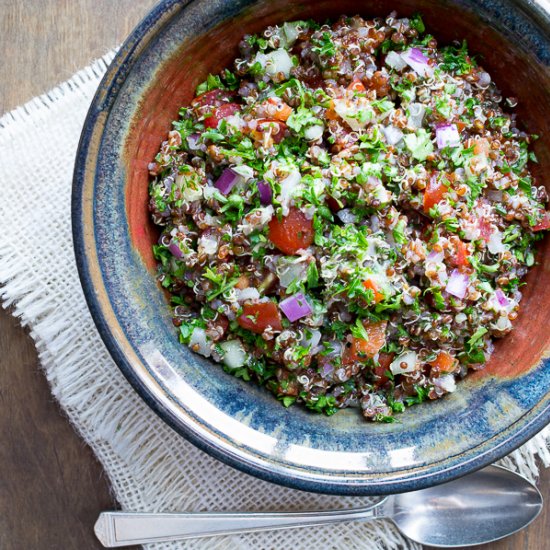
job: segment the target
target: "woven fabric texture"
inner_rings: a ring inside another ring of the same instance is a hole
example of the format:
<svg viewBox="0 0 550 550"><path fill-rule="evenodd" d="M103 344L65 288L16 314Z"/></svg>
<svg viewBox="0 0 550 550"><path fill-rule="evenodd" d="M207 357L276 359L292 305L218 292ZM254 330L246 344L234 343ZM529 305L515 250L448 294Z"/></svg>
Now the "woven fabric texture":
<svg viewBox="0 0 550 550"><path fill-rule="evenodd" d="M141 511L307 510L366 505L366 499L334 497L306 493L280 487L243 474L211 458L173 432L141 401L113 362L100 338L87 308L77 273L72 244L70 206L72 173L78 140L87 110L102 75L113 56L111 52L50 92L3 116L0 120L0 293L4 307L9 308L29 330L37 348L44 373L50 383L52 392L75 429L96 453L110 479L114 495L124 510ZM219 549L275 549L289 547L295 550L310 548L312 544L325 549L405 549L419 546L404 539L389 522L359 523L207 539L178 543L147 545L151 549L202 548ZM548 428L501 462L532 479L536 477L538 464L550 465L550 432Z"/></svg>

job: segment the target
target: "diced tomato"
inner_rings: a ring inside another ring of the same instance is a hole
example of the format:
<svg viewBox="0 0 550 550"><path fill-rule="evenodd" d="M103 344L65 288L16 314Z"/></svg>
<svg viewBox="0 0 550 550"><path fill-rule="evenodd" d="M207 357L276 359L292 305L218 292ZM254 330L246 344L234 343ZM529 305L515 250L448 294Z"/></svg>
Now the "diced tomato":
<svg viewBox="0 0 550 550"><path fill-rule="evenodd" d="M223 119L233 114L243 107L235 102L236 97L235 93L231 91L216 89L204 93L196 97L191 104L196 111L198 116L205 116L204 123L206 128L217 128L219 122Z"/></svg>
<svg viewBox="0 0 550 550"><path fill-rule="evenodd" d="M273 119L284 122L289 118L293 111L291 107L283 101L278 101L274 98L270 98L266 101L272 105L268 106L267 111Z"/></svg>
<svg viewBox="0 0 550 550"><path fill-rule="evenodd" d="M473 151L474 155L486 155L489 153L490 149L489 143L487 139L483 138L474 141L474 149Z"/></svg>
<svg viewBox="0 0 550 550"><path fill-rule="evenodd" d="M456 252L453 258L451 258L451 263L456 267L461 267L470 265L468 261L468 250L466 244L462 241L457 238L455 242L455 246Z"/></svg>
<svg viewBox="0 0 550 550"><path fill-rule="evenodd" d="M220 89L216 89L204 93L198 96L192 100L191 105L194 107L206 107L204 106L212 107L216 107L220 106L225 103L229 103L236 98L235 92Z"/></svg>
<svg viewBox="0 0 550 550"><path fill-rule="evenodd" d="M268 239L282 252L289 255L295 254L298 250L306 248L313 243L314 233L312 220L310 220L297 208L291 208L288 215L280 220L274 216L269 223Z"/></svg>
<svg viewBox="0 0 550 550"><path fill-rule="evenodd" d="M387 321L383 321L372 323L365 321L363 324L368 336L368 340L354 337L352 339L351 346L344 348L342 359L342 364L345 366L357 362L363 362L373 357L386 343L386 331Z"/></svg>
<svg viewBox="0 0 550 550"><path fill-rule="evenodd" d="M258 119L256 129L252 131L252 135L256 140L261 141L266 133L270 131L270 136L274 143L279 143L284 137L285 132L286 128L286 124L278 120L272 119Z"/></svg>
<svg viewBox="0 0 550 550"><path fill-rule="evenodd" d="M325 119L330 120L336 120L339 118L334 108L334 101L330 99L330 104L328 108L326 109L325 114Z"/></svg>
<svg viewBox="0 0 550 550"><path fill-rule="evenodd" d="M325 119L328 120L336 120L339 118L335 110L331 108L328 108L325 112Z"/></svg>
<svg viewBox="0 0 550 550"><path fill-rule="evenodd" d="M374 366L375 382L376 386L382 386L387 383L389 379L385 372L390 370L390 366L395 356L395 353L387 353L381 352L378 357L378 366Z"/></svg>
<svg viewBox="0 0 550 550"><path fill-rule="evenodd" d="M433 174L428 181L424 194L423 203L424 211L427 213L434 206L442 200L447 192L447 187L442 183L438 181L436 176L437 175Z"/></svg>
<svg viewBox="0 0 550 550"><path fill-rule="evenodd" d="M456 362L454 357L448 353L444 351L440 351L435 359L429 363L432 367L437 369L440 373L448 373L453 371L455 367Z"/></svg>
<svg viewBox="0 0 550 550"><path fill-rule="evenodd" d="M292 113L292 108L286 104L282 104L282 108L280 106L274 115L274 119L284 122L289 118Z"/></svg>
<svg viewBox="0 0 550 550"><path fill-rule="evenodd" d="M348 85L347 90L356 92L361 93L365 93L366 89L362 82L358 79L356 78Z"/></svg>
<svg viewBox="0 0 550 550"><path fill-rule="evenodd" d="M269 325L274 331L282 331L281 316L276 304L272 302L262 302L260 303L244 305L242 314L237 319L238 324L243 328L247 329L258 334L262 334Z"/></svg>
<svg viewBox="0 0 550 550"><path fill-rule="evenodd" d="M376 283L372 279L368 278L363 282L363 286L367 289L369 289L373 291L374 297L374 301L375 303L379 303L381 301L385 298L384 294L380 292Z"/></svg>
<svg viewBox="0 0 550 550"><path fill-rule="evenodd" d="M213 110L212 114L204 119L204 124L206 128L211 128L216 129L220 121L228 117L241 110L241 105L234 103L225 103L217 107Z"/></svg>
<svg viewBox="0 0 550 550"><path fill-rule="evenodd" d="M459 133L463 131L466 127L467 126L465 122L461 121L456 121L455 124L456 125L459 132Z"/></svg>
<svg viewBox="0 0 550 550"><path fill-rule="evenodd" d="M389 370L391 364L395 356L395 353L389 353L381 352L380 354L379 352L378 362L380 366L386 370Z"/></svg>
<svg viewBox="0 0 550 550"><path fill-rule="evenodd" d="M546 211L543 216L542 220L537 224L530 229L535 232L550 229L550 212Z"/></svg>

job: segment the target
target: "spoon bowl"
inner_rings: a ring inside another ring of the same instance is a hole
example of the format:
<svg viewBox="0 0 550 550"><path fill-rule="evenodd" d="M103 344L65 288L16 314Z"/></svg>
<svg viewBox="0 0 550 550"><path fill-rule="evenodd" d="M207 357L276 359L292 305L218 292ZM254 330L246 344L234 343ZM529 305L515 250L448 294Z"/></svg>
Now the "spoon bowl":
<svg viewBox="0 0 550 550"><path fill-rule="evenodd" d="M390 519L405 536L424 545L450 548L488 543L510 535L531 523L542 510L543 500L537 488L520 475L500 467L492 466L446 484L417 491L390 496L368 507L356 509L289 513L206 513L152 514L117 512L102 512L94 528L97 538L107 548L154 542L163 542L220 535L321 525L356 520Z"/></svg>
<svg viewBox="0 0 550 550"><path fill-rule="evenodd" d="M445 484L418 491L396 495L384 504L384 514L391 518L400 531L410 539L428 546L451 547L467 546L488 543L510 535L522 529L534 520L542 509L543 504L542 497L537 488L522 477L500 467L492 466Z"/></svg>

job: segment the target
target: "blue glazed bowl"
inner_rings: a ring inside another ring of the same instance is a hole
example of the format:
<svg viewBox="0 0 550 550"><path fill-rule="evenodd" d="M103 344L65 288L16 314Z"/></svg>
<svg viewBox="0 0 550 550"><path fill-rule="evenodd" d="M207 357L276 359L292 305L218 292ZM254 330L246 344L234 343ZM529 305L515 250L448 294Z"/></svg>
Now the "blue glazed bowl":
<svg viewBox="0 0 550 550"><path fill-rule="evenodd" d="M146 402L172 427L206 452L241 470L270 481L310 491L363 495L409 491L450 480L484 466L513 450L546 425L549 419L550 282L549 238L542 243L538 257L539 265L529 274L520 316L512 334L499 343L487 369L469 377L456 392L441 400L411 408L395 424L368 424L354 410L345 410L332 417L319 416L298 407L286 409L262 389L225 374L222 369L179 344L165 297L157 284L151 246L157 236L147 217L147 167L181 107L191 100L195 86L210 72L217 72L237 56L237 45L244 32L256 32L270 24L294 19L335 17L341 14L387 15L396 5L388 1L271 1L171 0L159 4L134 31L115 58L95 96L84 127L75 170L73 197L73 227L77 262L89 307L99 330L116 363ZM443 43L464 37L505 93L519 98L518 115L529 131L542 135L535 148L540 164L533 169L541 175L550 171L550 17L535 3L524 1L460 0L454 1L406 0L399 3L399 16L421 11L429 30Z"/></svg>

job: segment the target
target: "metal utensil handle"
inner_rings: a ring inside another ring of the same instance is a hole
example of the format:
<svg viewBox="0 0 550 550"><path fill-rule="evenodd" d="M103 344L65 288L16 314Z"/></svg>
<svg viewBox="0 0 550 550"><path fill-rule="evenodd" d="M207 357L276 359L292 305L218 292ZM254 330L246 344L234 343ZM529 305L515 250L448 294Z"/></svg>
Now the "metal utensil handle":
<svg viewBox="0 0 550 550"><path fill-rule="evenodd" d="M255 531L263 531L311 526L344 521L365 520L379 516L376 510L385 499L366 508L330 511L277 513L149 513L102 512L94 527L96 535L104 547L110 548L155 542L165 542L186 539Z"/></svg>

